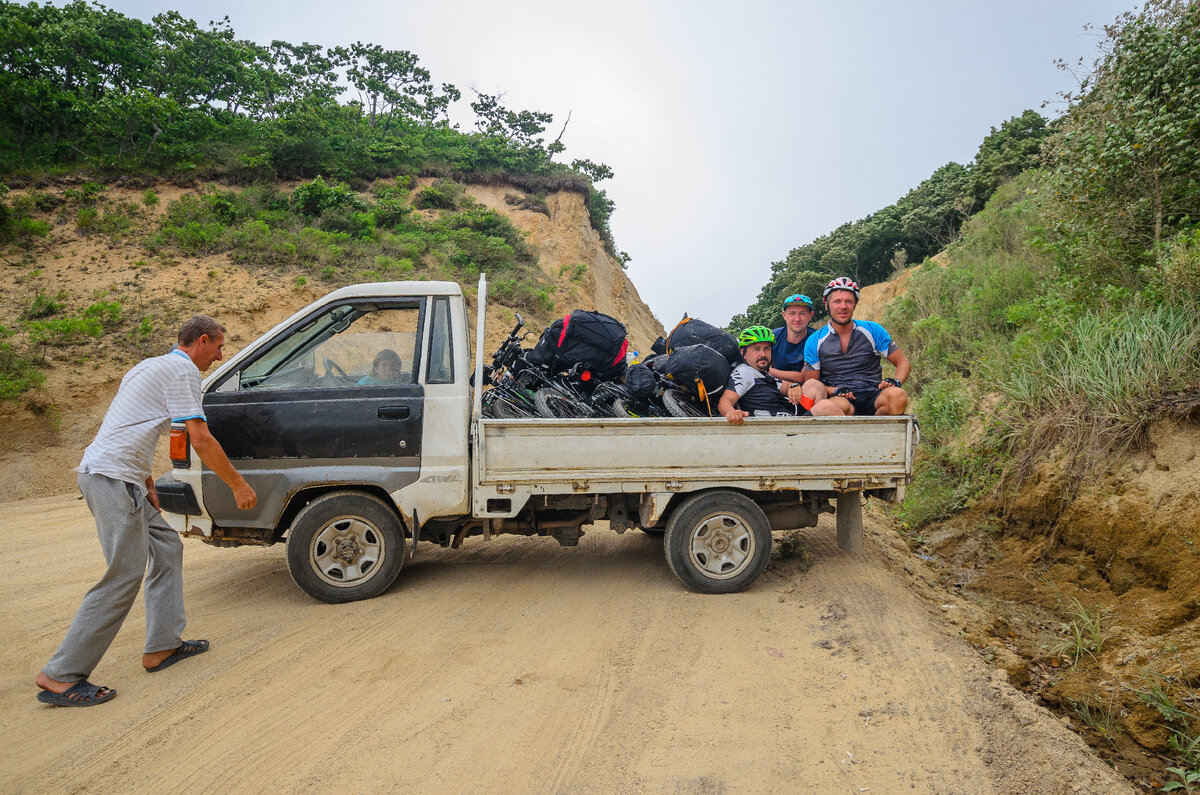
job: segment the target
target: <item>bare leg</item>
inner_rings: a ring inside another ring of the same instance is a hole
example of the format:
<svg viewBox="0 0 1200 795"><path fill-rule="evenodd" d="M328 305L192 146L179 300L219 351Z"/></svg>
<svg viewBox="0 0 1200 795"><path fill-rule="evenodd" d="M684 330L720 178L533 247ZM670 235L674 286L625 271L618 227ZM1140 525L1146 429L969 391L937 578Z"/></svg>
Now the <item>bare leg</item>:
<svg viewBox="0 0 1200 795"><path fill-rule="evenodd" d="M896 416L905 413L908 403L907 393L899 387L890 386L880 391L875 402L875 415Z"/></svg>

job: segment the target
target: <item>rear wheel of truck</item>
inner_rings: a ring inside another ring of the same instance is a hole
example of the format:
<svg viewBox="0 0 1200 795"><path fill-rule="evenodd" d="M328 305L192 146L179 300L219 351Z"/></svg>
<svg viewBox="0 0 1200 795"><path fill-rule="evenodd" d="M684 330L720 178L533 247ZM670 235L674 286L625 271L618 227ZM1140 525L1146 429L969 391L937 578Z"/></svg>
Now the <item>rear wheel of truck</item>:
<svg viewBox="0 0 1200 795"><path fill-rule="evenodd" d="M404 557L404 532L397 514L380 499L362 492L337 492L322 495L303 508L292 523L287 542L287 555L290 574L297 585L312 597L325 602L338 603L372 598L386 590L398 576Z"/></svg>
<svg viewBox="0 0 1200 795"><path fill-rule="evenodd" d="M671 570L686 587L700 593L730 593L744 590L758 578L769 562L772 540L770 525L763 511L745 495L730 490L718 490L700 493L688 498L673 511L667 523L664 539L665 554Z"/></svg>

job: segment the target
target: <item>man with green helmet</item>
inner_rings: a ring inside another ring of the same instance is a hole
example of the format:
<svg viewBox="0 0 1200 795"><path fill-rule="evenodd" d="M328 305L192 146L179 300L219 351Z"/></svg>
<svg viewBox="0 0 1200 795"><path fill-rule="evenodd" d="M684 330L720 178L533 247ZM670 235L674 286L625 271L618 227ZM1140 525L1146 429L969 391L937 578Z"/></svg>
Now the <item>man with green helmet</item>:
<svg viewBox="0 0 1200 795"><path fill-rule="evenodd" d="M740 425L746 417L796 416L800 410L789 400L788 391L790 384L770 374L774 336L770 329L762 326L751 326L742 331L738 339L742 362L734 367L718 404L718 412L732 424ZM799 387L796 387L796 396L799 401Z"/></svg>

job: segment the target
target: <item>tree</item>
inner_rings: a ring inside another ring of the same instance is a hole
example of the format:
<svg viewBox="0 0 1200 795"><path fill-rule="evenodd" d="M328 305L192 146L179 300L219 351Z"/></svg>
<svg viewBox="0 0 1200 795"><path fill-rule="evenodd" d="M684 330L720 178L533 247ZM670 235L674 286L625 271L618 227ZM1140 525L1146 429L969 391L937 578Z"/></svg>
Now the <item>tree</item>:
<svg viewBox="0 0 1200 795"><path fill-rule="evenodd" d="M436 96L429 71L418 65L419 59L415 54L404 50L386 50L379 45L357 42L349 48L335 48L334 52L347 64L346 76L359 95L358 101L367 117L369 127L380 125L385 132L398 120L435 122L439 117L445 115L449 102L459 99L460 94L453 85L443 83L441 96Z"/></svg>
<svg viewBox="0 0 1200 795"><path fill-rule="evenodd" d="M1014 117L1003 123L999 128L993 127L978 149L971 171L971 190L977 205L982 207L1000 185L1028 169L1040 166L1041 148L1047 136L1046 119L1034 110L1026 110L1022 115Z"/></svg>
<svg viewBox="0 0 1200 795"><path fill-rule="evenodd" d="M1139 268L1153 264L1162 251L1167 232L1194 224L1200 217L1200 105L1200 5L1179 0L1150 0L1140 14L1127 14L1106 28L1102 52L1077 93L1065 95L1072 107L1049 141L1047 153L1057 195L1070 209L1062 227L1069 257L1083 270L1092 270L1087 262L1102 247L1123 250L1122 256L1101 258L1117 271L1109 274L1092 273L1093 278L1137 281Z"/></svg>

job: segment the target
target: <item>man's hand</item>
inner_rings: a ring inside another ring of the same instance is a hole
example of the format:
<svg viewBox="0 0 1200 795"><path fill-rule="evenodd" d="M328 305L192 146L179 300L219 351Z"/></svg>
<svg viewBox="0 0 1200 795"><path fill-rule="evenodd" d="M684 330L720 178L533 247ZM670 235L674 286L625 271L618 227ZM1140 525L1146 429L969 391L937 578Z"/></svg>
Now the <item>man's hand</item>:
<svg viewBox="0 0 1200 795"><path fill-rule="evenodd" d="M742 425L745 418L749 416L748 412L736 409L734 409L725 414L725 416L728 422L733 425Z"/></svg>
<svg viewBox="0 0 1200 795"><path fill-rule="evenodd" d="M832 397L843 397L849 400L854 400L854 391L849 387L842 386L834 388L830 388Z"/></svg>
<svg viewBox="0 0 1200 795"><path fill-rule="evenodd" d="M237 506L240 510L249 510L255 507L257 503L257 496L254 490L244 480L233 492Z"/></svg>
<svg viewBox="0 0 1200 795"><path fill-rule="evenodd" d="M803 386L800 384L795 384L788 389L787 396L788 400L793 404L799 404L802 402L803 394Z"/></svg>
<svg viewBox="0 0 1200 795"><path fill-rule="evenodd" d="M152 479L147 477L146 482L147 490L146 499L157 512L161 513L161 508L158 496Z"/></svg>
<svg viewBox="0 0 1200 795"><path fill-rule="evenodd" d="M902 388L902 384L901 381L895 378L885 378L878 384L877 388L881 391L890 387Z"/></svg>

